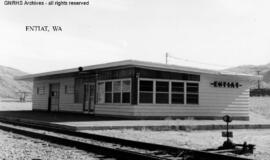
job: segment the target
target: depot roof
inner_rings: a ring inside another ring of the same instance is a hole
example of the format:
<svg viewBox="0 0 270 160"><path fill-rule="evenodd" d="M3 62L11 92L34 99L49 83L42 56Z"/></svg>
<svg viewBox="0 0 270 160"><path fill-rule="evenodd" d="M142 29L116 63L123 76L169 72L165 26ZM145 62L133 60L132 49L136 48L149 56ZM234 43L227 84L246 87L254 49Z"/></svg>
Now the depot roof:
<svg viewBox="0 0 270 160"><path fill-rule="evenodd" d="M257 80L262 79L262 76L245 74L229 72L224 71L220 71L205 69L189 67L181 66L177 65L167 64L158 63L142 61L134 60L122 60L124 61L120 61L93 65L83 67L83 71L87 71L106 68L119 67L130 66L148 68L152 69L156 69L165 71L182 72L203 73L207 74L222 75L243 76L250 79L255 79ZM33 80L34 78L41 77L56 75L70 73L75 73L79 71L78 68L70 68L72 69L67 69L48 72L33 74L24 75L24 76L15 77L16 80Z"/></svg>

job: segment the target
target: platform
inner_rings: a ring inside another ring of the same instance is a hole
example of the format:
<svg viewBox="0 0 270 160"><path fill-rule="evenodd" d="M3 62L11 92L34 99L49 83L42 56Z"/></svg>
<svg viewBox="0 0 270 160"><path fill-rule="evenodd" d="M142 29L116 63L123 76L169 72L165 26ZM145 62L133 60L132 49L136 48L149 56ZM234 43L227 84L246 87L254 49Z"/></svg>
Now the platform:
<svg viewBox="0 0 270 160"><path fill-rule="evenodd" d="M0 111L0 120L13 121L26 123L31 124L35 124L56 127L64 129L73 130L98 130L121 129L133 129L138 130L145 129L162 131L173 130L188 130L186 131L195 130L212 130L225 129L226 125L222 120L129 120L113 118L104 117L96 116L85 114L63 113L51 113L47 112L27 111ZM233 121L230 125L230 129L270 129L270 120L260 118L256 118L249 121Z"/></svg>

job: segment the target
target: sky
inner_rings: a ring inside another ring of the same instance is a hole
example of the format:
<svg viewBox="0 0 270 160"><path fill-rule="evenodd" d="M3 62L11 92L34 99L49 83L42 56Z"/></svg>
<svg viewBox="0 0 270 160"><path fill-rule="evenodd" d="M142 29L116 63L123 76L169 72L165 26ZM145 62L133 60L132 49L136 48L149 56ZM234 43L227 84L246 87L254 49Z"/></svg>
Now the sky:
<svg viewBox="0 0 270 160"><path fill-rule="evenodd" d="M270 0L264 0L90 0L90 6L10 6L4 5L4 0L0 2L0 65L13 67L29 73L36 73L90 65L130 59L165 63L165 53L169 54L168 63L179 65L212 69L222 69L242 65L262 65L270 62ZM31 32L24 30L27 25L31 26L35 25L46 26L56 25L62 27L63 32Z"/></svg>

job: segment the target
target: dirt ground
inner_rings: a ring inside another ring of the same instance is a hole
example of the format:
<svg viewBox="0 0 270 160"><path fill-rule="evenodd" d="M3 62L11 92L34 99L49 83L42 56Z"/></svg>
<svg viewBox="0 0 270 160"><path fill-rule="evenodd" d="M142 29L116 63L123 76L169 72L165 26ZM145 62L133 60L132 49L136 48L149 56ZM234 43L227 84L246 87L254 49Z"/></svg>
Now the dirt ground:
<svg viewBox="0 0 270 160"><path fill-rule="evenodd" d="M87 131L88 133L92 133L105 135L115 137L141 141L146 142L155 143L174 146L179 147L190 148L202 150L209 148L215 148L221 145L226 139L221 137L221 131L215 130L217 131L188 131L190 132L184 131L160 131L140 130L142 131L134 130L98 130L96 131ZM238 143L242 143L245 141L250 144L256 144L256 149L254 155L249 157L260 160L270 160L270 130L233 130L234 137L233 138L233 142Z"/></svg>
<svg viewBox="0 0 270 160"><path fill-rule="evenodd" d="M221 137L221 130L209 131L160 131L140 130L142 131L134 130L101 130L97 131L87 131L96 134L101 134L110 136L123 138L142 141L167 145L172 145L172 146L192 148L201 150L209 148L215 148L221 145L225 139ZM248 143L256 145L256 149L254 154L249 158L253 158L257 160L270 160L270 128L265 130L233 130L233 142L238 143L242 143L245 141ZM250 97L250 118L252 122L261 123L270 121L270 97Z"/></svg>
<svg viewBox="0 0 270 160"><path fill-rule="evenodd" d="M258 114L264 116L269 119L270 119L270 97L250 97L250 109L251 113L253 113Z"/></svg>
<svg viewBox="0 0 270 160"><path fill-rule="evenodd" d="M22 102L24 103L16 102L1 102L0 100L0 111L10 111L25 110L32 110L32 102Z"/></svg>

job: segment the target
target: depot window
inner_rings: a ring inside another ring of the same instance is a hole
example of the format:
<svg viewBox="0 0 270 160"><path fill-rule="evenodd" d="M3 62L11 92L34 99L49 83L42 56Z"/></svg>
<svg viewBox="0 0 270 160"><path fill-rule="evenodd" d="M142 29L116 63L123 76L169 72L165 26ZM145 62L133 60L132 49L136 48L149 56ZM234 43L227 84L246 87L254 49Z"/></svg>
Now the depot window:
<svg viewBox="0 0 270 160"><path fill-rule="evenodd" d="M199 87L198 83L187 83L187 92L186 97L187 95L186 103L189 104L199 104Z"/></svg>
<svg viewBox="0 0 270 160"><path fill-rule="evenodd" d="M112 82L110 81L106 82L105 83L105 103L111 103L112 101Z"/></svg>
<svg viewBox="0 0 270 160"><path fill-rule="evenodd" d="M139 103L144 104L146 103L151 104L199 104L199 83L195 82L189 82L173 80L158 80L144 79L140 79L139 82L138 95L139 93Z"/></svg>
<svg viewBox="0 0 270 160"><path fill-rule="evenodd" d="M130 103L131 95L131 81L129 80L123 80L122 83L122 103Z"/></svg>
<svg viewBox="0 0 270 160"><path fill-rule="evenodd" d="M169 82L160 81L156 81L156 103L159 104L168 104L169 102Z"/></svg>
<svg viewBox="0 0 270 160"><path fill-rule="evenodd" d="M140 82L139 95L140 103L153 103L153 81L145 80L141 80Z"/></svg>
<svg viewBox="0 0 270 160"><path fill-rule="evenodd" d="M120 103L121 99L121 81L114 81L113 84L113 103Z"/></svg>
<svg viewBox="0 0 270 160"><path fill-rule="evenodd" d="M123 103L129 104L131 99L131 82L132 81L123 79L125 80L119 79L121 80L113 80L99 81L97 84L97 103L100 104L107 104L105 103L113 104L111 103L120 104L125 104Z"/></svg>
<svg viewBox="0 0 270 160"><path fill-rule="evenodd" d="M172 82L171 85L171 103L174 104L184 104L184 83L182 82Z"/></svg>
<svg viewBox="0 0 270 160"><path fill-rule="evenodd" d="M74 94L74 86L72 85L65 85L65 94Z"/></svg>
<svg viewBox="0 0 270 160"><path fill-rule="evenodd" d="M38 87L37 88L37 93L36 91L37 95L44 95L45 93L45 86L40 86Z"/></svg>

